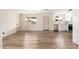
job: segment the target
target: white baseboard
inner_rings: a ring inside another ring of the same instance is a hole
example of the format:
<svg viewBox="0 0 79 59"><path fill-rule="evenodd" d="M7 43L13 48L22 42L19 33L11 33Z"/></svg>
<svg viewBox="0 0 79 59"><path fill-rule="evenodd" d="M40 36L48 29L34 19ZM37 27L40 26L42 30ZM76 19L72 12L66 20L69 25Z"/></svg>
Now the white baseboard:
<svg viewBox="0 0 79 59"><path fill-rule="evenodd" d="M12 34L16 33L16 28L15 30L10 30L12 31L3 32L6 33L2 36L4 37L8 36Z"/></svg>

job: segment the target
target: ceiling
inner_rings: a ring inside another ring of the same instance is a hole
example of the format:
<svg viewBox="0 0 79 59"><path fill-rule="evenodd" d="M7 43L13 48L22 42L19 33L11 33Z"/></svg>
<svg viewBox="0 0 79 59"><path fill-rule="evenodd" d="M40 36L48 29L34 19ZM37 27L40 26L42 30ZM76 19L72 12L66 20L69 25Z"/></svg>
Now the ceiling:
<svg viewBox="0 0 79 59"><path fill-rule="evenodd" d="M65 13L67 9L20 9L17 11L21 14L30 14L43 13L49 13L54 14L52 13L60 14L64 14Z"/></svg>

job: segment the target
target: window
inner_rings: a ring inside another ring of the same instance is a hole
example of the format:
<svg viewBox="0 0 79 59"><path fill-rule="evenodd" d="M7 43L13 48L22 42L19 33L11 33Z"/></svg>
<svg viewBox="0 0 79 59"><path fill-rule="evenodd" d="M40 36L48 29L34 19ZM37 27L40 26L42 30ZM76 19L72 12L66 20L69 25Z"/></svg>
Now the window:
<svg viewBox="0 0 79 59"><path fill-rule="evenodd" d="M25 19L26 23L30 23L35 24L37 21L36 17L25 17Z"/></svg>

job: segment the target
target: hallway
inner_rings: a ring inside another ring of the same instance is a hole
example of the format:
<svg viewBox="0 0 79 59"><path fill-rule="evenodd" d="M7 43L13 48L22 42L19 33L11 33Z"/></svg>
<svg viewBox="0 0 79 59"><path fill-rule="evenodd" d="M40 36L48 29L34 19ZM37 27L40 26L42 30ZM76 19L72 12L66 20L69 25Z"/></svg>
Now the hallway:
<svg viewBox="0 0 79 59"><path fill-rule="evenodd" d="M70 49L75 48L73 49L77 48L77 45L73 44L72 41L72 33L70 32L59 32L45 31L27 31L29 32L25 31L20 31L22 32L18 32L14 34L4 38L3 41L3 48L6 49L24 49L22 48L28 49L26 48L31 49L31 48L34 49L66 49L64 48Z"/></svg>

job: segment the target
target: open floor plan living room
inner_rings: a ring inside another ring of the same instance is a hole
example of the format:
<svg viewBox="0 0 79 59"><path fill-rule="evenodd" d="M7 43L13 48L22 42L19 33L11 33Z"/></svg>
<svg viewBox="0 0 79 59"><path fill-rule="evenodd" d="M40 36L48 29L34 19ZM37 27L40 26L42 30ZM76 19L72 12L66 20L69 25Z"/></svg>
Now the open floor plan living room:
<svg viewBox="0 0 79 59"><path fill-rule="evenodd" d="M32 9L34 10L30 9L1 9L0 12L0 28L1 26L0 35L0 47L4 49L78 49L78 38L76 37L76 33L78 33L77 30L78 32L78 28L75 26L78 26L78 16L79 10L67 9Z"/></svg>

